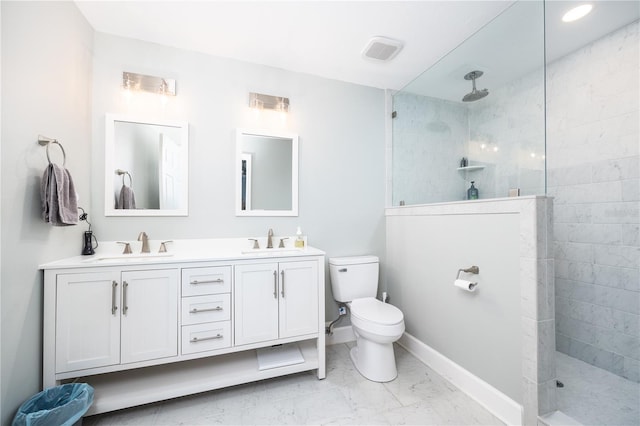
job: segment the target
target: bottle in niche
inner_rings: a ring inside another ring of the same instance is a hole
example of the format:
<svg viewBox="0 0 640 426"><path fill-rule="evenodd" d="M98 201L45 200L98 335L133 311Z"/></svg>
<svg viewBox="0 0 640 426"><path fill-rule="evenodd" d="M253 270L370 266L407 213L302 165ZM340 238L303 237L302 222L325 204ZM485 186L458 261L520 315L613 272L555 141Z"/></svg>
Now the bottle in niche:
<svg viewBox="0 0 640 426"><path fill-rule="evenodd" d="M479 198L479 194L478 190L474 185L475 181L471 181L471 185L470 187L467 191L467 199L470 200L475 200Z"/></svg>

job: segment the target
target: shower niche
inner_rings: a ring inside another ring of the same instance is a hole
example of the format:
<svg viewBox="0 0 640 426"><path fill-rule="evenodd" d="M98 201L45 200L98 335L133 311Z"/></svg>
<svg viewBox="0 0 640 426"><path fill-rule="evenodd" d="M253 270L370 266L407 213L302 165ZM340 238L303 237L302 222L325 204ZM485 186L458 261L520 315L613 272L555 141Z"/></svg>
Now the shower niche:
<svg viewBox="0 0 640 426"><path fill-rule="evenodd" d="M493 20L391 97L394 114L392 121L391 206L424 204L466 200L471 181L475 181L481 199L506 197L514 193L522 195L545 195L545 91L544 12L541 2L516 2Z"/></svg>

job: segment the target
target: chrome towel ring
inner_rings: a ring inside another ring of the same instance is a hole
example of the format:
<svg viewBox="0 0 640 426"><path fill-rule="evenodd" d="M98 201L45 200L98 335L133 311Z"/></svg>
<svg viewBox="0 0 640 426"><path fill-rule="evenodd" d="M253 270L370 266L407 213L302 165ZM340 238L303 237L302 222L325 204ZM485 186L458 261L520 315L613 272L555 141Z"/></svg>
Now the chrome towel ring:
<svg viewBox="0 0 640 426"><path fill-rule="evenodd" d="M130 182L129 187L132 188L132 177L130 173L128 171L120 169L116 169L115 172L118 175L122 176L122 184L125 185L125 176L126 174L129 178Z"/></svg>
<svg viewBox="0 0 640 426"><path fill-rule="evenodd" d="M38 137L38 143L42 146L46 146L46 153L49 164L53 164L50 157L49 148L51 144L57 144L60 148L62 152L63 156L63 168L65 167L66 163L66 153L62 145L55 139L50 138L40 135Z"/></svg>

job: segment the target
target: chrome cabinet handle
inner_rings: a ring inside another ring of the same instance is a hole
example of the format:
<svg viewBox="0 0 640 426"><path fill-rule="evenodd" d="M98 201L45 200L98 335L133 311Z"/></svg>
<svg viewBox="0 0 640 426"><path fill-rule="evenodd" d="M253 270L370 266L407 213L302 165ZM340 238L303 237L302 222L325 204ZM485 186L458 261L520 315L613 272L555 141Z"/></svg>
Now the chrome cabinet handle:
<svg viewBox="0 0 640 426"><path fill-rule="evenodd" d="M127 288L129 284L125 281L123 283L123 305L122 310L123 308L123 313L125 316L128 310L127 297Z"/></svg>
<svg viewBox="0 0 640 426"><path fill-rule="evenodd" d="M281 272L281 295L284 299L285 295L285 274L284 270L282 271Z"/></svg>
<svg viewBox="0 0 640 426"><path fill-rule="evenodd" d="M218 311L222 311L223 309L222 307L218 306L214 307L216 308L207 308L203 309L193 308L188 312L191 313L198 313L203 312Z"/></svg>
<svg viewBox="0 0 640 426"><path fill-rule="evenodd" d="M273 272L274 280L274 290L273 295L276 300L278 296L277 291L278 286L277 281L277 271L274 270Z"/></svg>
<svg viewBox="0 0 640 426"><path fill-rule="evenodd" d="M191 343L201 342L202 341L220 339L224 337L224 336L220 334L218 334L214 336L200 338L196 337L194 337L191 339L190 340Z"/></svg>
<svg viewBox="0 0 640 426"><path fill-rule="evenodd" d="M212 283L220 283L224 282L224 280L219 278L220 279L206 280L196 280L190 281L190 284L195 285L199 284Z"/></svg>
<svg viewBox="0 0 640 426"><path fill-rule="evenodd" d="M115 315L117 310L116 299L116 291L118 283L114 280L113 282L112 280L112 304L111 311L112 315Z"/></svg>

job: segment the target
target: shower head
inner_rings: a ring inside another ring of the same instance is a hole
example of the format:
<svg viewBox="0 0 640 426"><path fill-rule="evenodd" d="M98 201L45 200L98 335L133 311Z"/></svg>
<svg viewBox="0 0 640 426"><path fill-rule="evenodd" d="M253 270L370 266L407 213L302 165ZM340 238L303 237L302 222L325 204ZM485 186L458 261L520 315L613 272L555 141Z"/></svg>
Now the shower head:
<svg viewBox="0 0 640 426"><path fill-rule="evenodd" d="M483 75L483 72L478 70L467 73L464 77L465 80L472 80L472 91L464 96L462 100L464 102L471 102L476 101L485 97L489 94L488 89L477 90L475 80Z"/></svg>

